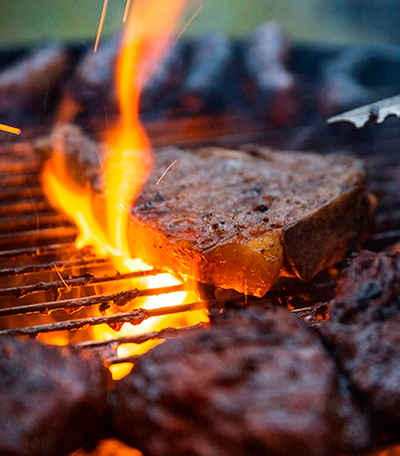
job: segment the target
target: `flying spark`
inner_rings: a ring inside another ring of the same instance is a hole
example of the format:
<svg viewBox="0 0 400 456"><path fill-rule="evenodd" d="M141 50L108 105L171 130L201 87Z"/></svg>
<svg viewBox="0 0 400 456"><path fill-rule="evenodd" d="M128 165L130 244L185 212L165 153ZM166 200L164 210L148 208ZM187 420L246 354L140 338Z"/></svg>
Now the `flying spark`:
<svg viewBox="0 0 400 456"><path fill-rule="evenodd" d="M104 0L102 12L99 25L96 39L94 47L94 53L98 52L97 51L100 38L102 31L105 18L107 10L108 4L108 0Z"/></svg>
<svg viewBox="0 0 400 456"><path fill-rule="evenodd" d="M18 128L10 126L4 124L0 124L0 130L11 133L18 135L21 133L21 130Z"/></svg>
<svg viewBox="0 0 400 456"><path fill-rule="evenodd" d="M131 1L132 0L127 0L125 9L123 19L123 23L125 23L127 19L130 7Z"/></svg>
<svg viewBox="0 0 400 456"><path fill-rule="evenodd" d="M186 24L175 40L173 44L173 46L175 46L177 42L195 18L200 12L202 9L204 5L202 4L197 10Z"/></svg>
<svg viewBox="0 0 400 456"><path fill-rule="evenodd" d="M156 185L160 185L159 184L163 178L166 174L171 168L178 160L177 159L171 163L166 169L160 177L156 183Z"/></svg>

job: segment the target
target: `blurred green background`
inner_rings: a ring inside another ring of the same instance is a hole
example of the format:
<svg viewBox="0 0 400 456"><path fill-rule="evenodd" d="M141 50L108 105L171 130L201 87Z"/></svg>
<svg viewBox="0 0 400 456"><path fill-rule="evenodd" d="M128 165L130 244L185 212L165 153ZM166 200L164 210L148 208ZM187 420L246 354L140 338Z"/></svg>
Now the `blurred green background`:
<svg viewBox="0 0 400 456"><path fill-rule="evenodd" d="M369 41L379 42L383 39L378 36L371 36L370 29L363 27L353 27L348 21L345 23L342 16L334 13L345 1L321 0L188 0L186 20L202 5L202 9L184 33L196 34L213 30L219 30L230 34L239 35L248 33L261 23L270 19L278 20L291 38L299 40L311 40L340 42ZM19 45L33 42L43 38L94 41L99 22L104 0L0 0L0 46ZM105 36L121 28L126 0L109 0L104 29Z"/></svg>

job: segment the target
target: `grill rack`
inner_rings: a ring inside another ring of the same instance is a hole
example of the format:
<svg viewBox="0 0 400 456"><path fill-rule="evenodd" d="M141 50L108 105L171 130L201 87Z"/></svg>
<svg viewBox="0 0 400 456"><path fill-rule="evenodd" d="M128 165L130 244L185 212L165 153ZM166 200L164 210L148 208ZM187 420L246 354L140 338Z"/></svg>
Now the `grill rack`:
<svg viewBox="0 0 400 456"><path fill-rule="evenodd" d="M144 289L127 286L127 280L148 277L163 272L155 269L122 274L115 270L109 260L94 256L88 248L77 250L73 242L77 234L77 229L66 216L58 213L48 204L41 188L40 177L42 158L37 155L32 143L9 143L0 146L0 227L0 331L0 335L23 336L35 337L44 333L82 329L105 323L116 329L126 322L136 325L149 318L200 309L222 307L221 301L197 301L187 304L151 309L136 309L105 316L105 309L112 304L119 308L129 305L140 298L186 290L186 284ZM149 340L176 336L189 328L169 328L128 337L116 337L111 340L97 341L88 340L78 343L82 348L101 350L106 365L125 362L126 358L117 358L115 351L121 344L130 343L139 344ZM65 311L66 319L36 324L30 322L31 315L38 315L44 320L57 310ZM79 311L97 307L101 315L74 318ZM104 285L120 288L116 293L96 293L96 287ZM10 318L22 317L23 325L2 324Z"/></svg>

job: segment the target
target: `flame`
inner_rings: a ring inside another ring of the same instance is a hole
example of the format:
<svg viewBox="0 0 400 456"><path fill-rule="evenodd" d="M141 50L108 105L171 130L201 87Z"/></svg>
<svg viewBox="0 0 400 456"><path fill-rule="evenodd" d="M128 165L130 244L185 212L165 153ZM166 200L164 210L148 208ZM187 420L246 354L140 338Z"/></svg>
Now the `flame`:
<svg viewBox="0 0 400 456"><path fill-rule="evenodd" d="M109 256L113 259L116 270L122 273L150 268L139 260L130 258L127 240L127 228L129 211L151 170L153 155L149 141L139 121L139 97L142 89L169 46L173 45L171 38L174 27L182 9L184 0L136 0L131 10L117 65L117 86L121 112L121 123L114 131L108 132L107 151L104 158L104 168L103 179L105 200L99 216L98 198L89 184L78 184L72 176L71 165L66 158L62 141L56 143L53 155L46 165L43 176L43 182L46 193L52 204L61 209L74 220L80 232L75 244L79 249L90 244L100 256ZM130 335L158 330L168 326L185 326L208 320L204 311L195 311L187 313L149 319L136 328L125 324L118 335ZM190 292L179 292L145 299L139 304L145 308L176 305L195 299ZM166 286L177 282L169 273L151 278L149 282L143 285L147 288ZM105 324L91 330L95 339L110 339L116 336L116 332ZM143 347L130 344L120 347L118 355L123 356L138 354L143 351ZM120 378L128 371L118 365L113 367L113 378ZM153 341L145 344L147 349L161 341Z"/></svg>

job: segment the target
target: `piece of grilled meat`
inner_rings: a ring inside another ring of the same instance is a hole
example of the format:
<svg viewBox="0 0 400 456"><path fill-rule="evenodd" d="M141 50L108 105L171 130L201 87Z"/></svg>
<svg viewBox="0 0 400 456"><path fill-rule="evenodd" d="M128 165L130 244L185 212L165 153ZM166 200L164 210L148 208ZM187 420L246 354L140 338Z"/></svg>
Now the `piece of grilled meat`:
<svg viewBox="0 0 400 456"><path fill-rule="evenodd" d="M196 150L166 148L155 151L153 170L140 192L130 213L128 227L128 243L131 254L149 265L193 277L205 284L262 297L281 275L296 276L304 280L312 279L318 272L340 260L357 242L368 214L364 162L353 157L337 154L323 156L315 153L274 151L260 147L243 150L235 150L214 147ZM69 125L56 126L50 142L65 159L71 178L79 185L89 185L94 190L93 203L100 223L104 223L105 202L101 190L101 165L98 157L106 148L88 138L76 127ZM53 171L60 172L60 167L55 165Z"/></svg>
<svg viewBox="0 0 400 456"><path fill-rule="evenodd" d="M98 440L103 430L106 407L106 396L108 383L110 379L108 370L103 366L100 359L71 346L60 347L47 345L31 340L23 341L3 336L0 339L0 454L16 456L60 456L68 454L84 445L94 445Z"/></svg>
<svg viewBox="0 0 400 456"><path fill-rule="evenodd" d="M369 417L375 433L374 440L380 440L387 438L399 438L400 410L400 251L377 253L362 250L353 260L339 281L335 298L330 304L330 320L321 325L321 331L340 369L347 378L351 389L359 399Z"/></svg>
<svg viewBox="0 0 400 456"><path fill-rule="evenodd" d="M167 341L138 358L130 375L118 382L111 394L114 428L113 433L121 440L139 449L147 456L170 455L212 456L235 455L330 455L336 452L341 430L341 400L336 379L335 367L318 338L312 335L298 317L281 307L273 308L258 307L226 312L216 317L211 327Z"/></svg>
<svg viewBox="0 0 400 456"><path fill-rule="evenodd" d="M282 274L294 275L308 281L326 267L343 258L347 250L353 247L359 236L367 213L364 164L361 160L338 154L326 156L310 153L275 151L260 147L251 151L233 150L214 147L195 151L170 148L156 151L153 171L140 193L132 209L128 228L130 249L133 255L153 266L196 277L200 282L256 296L263 296ZM158 179L172 162L176 162L159 183Z"/></svg>

